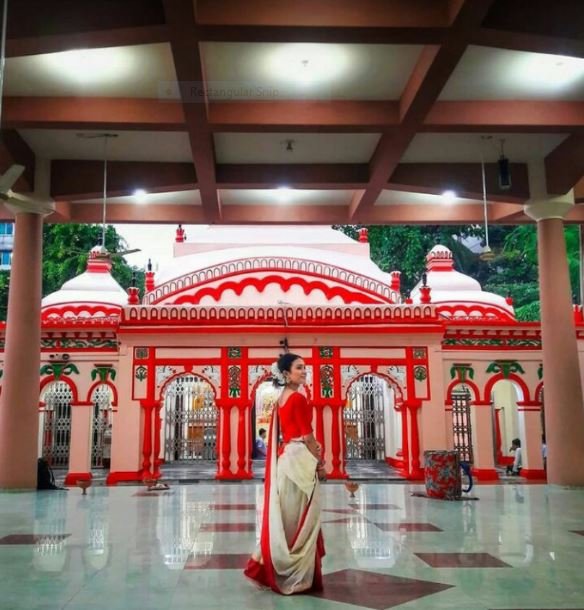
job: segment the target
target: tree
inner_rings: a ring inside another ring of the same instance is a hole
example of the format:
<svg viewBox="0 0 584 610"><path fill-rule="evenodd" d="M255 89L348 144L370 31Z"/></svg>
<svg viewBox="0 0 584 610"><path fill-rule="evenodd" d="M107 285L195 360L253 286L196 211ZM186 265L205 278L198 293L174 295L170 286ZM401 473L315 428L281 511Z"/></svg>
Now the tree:
<svg viewBox="0 0 584 610"><path fill-rule="evenodd" d="M84 272L86 268L89 250L101 242L102 227L98 225L72 224L45 224L43 228L43 275L42 292L43 296L59 290L65 282ZM105 238L106 248L112 255L112 275L125 290L131 285L133 273L136 275L136 284L143 292L144 280L144 271L132 267L120 256L115 256L115 253L124 251L128 247L125 241L112 226L107 226ZM0 318L5 321L8 297L9 272L1 272L0 277Z"/></svg>

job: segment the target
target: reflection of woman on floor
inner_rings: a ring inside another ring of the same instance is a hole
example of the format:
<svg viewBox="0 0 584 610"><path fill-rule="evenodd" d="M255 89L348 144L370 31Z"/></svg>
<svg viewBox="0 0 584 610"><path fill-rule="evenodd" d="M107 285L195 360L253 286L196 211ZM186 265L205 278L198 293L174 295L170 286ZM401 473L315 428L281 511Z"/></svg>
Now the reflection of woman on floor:
<svg viewBox="0 0 584 610"><path fill-rule="evenodd" d="M297 390L306 382L306 369L303 359L293 354L283 354L273 368L274 383L283 389L277 407L273 412L268 440L262 529L259 547L249 560L244 574L258 583L284 595L322 589L321 559L324 555L324 545L320 527L320 498L319 479L325 476L324 467L320 461L321 449L312 432L312 410L303 394ZM279 432L283 440L282 446L278 448Z"/></svg>

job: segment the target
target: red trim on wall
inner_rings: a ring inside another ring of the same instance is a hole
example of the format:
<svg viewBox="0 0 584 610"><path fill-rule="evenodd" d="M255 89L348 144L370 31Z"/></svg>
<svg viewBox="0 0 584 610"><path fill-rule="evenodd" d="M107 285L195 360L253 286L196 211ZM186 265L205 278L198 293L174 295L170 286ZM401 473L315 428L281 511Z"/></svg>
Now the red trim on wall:
<svg viewBox="0 0 584 610"><path fill-rule="evenodd" d="M94 305L89 302L85 302L80 304L66 303L57 304L48 306L42 310L41 317L43 324L50 321L51 317L65 318L69 316L74 317L100 317L119 316L122 308L122 306L108 303L102 303L96 302Z"/></svg>
<svg viewBox="0 0 584 610"><path fill-rule="evenodd" d="M79 400L78 395L77 388L73 380L67 376L62 376L58 379L55 378L53 374L49 376L45 377L41 381L39 394L42 395L44 388L48 385L53 382L57 382L61 381L66 383L70 388L72 392L72 400L71 405L83 404ZM39 404L43 401L39 400Z"/></svg>
<svg viewBox="0 0 584 610"><path fill-rule="evenodd" d="M530 395L528 386L522 378L513 373L509 374L506 378L502 373L499 373L491 377L490 377L485 386L484 393L484 401L490 404L492 391L495 384L499 381L508 381L515 382L520 387L523 394L523 399L522 403L530 403Z"/></svg>
<svg viewBox="0 0 584 610"><path fill-rule="evenodd" d="M521 476L529 480L547 480L547 472L543 469L529 469L521 468Z"/></svg>
<svg viewBox="0 0 584 610"><path fill-rule="evenodd" d="M112 382L108 380L109 381L96 381L89 389L87 395L86 404L92 404L91 398L92 394L96 387L103 385L107 385L112 391L113 396L111 406L118 406L118 394L116 386Z"/></svg>
<svg viewBox="0 0 584 610"><path fill-rule="evenodd" d="M494 469L482 469L472 468L471 473L475 476L477 480L481 482L486 481L495 481L499 480L498 472Z"/></svg>
<svg viewBox="0 0 584 610"><path fill-rule="evenodd" d="M132 482L136 481L138 482L142 481L142 470L138 471L118 471L109 473L106 479L106 485L111 486L116 485L121 482Z"/></svg>
<svg viewBox="0 0 584 610"><path fill-rule="evenodd" d="M76 482L84 480L87 481L92 481L92 473L88 472L81 473L77 473L69 472L66 476L64 482L64 486L74 486L78 483Z"/></svg>

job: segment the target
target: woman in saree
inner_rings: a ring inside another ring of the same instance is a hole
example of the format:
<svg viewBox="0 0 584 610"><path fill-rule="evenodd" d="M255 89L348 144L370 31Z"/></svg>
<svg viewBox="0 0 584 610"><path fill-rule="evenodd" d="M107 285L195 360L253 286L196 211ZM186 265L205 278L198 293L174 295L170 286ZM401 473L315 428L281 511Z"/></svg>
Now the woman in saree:
<svg viewBox="0 0 584 610"><path fill-rule="evenodd" d="M291 353L282 355L272 369L275 384L283 388L277 406L273 410L269 436L266 466L263 520L259 547L250 559L245 570L245 575L259 584L281 594L286 595L322 589L321 559L324 555L324 544L320 526L320 498L319 479L325 479L324 466L320 458L321 448L314 436L312 428L312 410L305 397L299 390L306 380L306 367L300 356Z"/></svg>

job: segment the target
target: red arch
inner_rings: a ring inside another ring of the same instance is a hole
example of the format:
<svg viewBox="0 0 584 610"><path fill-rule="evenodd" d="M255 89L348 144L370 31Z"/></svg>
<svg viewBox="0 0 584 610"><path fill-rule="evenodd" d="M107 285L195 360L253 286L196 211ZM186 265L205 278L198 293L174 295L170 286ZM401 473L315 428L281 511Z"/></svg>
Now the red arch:
<svg viewBox="0 0 584 610"><path fill-rule="evenodd" d="M484 392L484 400L490 403L492 390L495 384L499 381L511 381L516 383L521 389L523 393L523 398L518 400L518 402L530 402L530 394L529 389L525 381L513 373L505 377L501 372L496 375L491 377L486 384Z"/></svg>
<svg viewBox="0 0 584 610"><path fill-rule="evenodd" d="M399 404L403 403L404 399L403 393L403 389L399 383L389 375L384 373L370 371L362 373L353 378L347 386L346 394L344 399L346 403L350 387L359 379L367 375L371 375L379 377L386 380L392 389L393 388L396 392L396 394L399 394L399 399L397 395L396 397L395 404Z"/></svg>
<svg viewBox="0 0 584 610"><path fill-rule="evenodd" d="M195 376L208 383L213 391L215 399L216 401L218 398L218 393L217 389L214 385L208 378L203 375L199 373L191 372L187 372L183 371L172 376L168 378L160 388L160 392L158 398L159 401L162 401L166 389L168 385L178 377Z"/></svg>
<svg viewBox="0 0 584 610"><path fill-rule="evenodd" d="M464 382L459 379L454 379L449 385L446 392L446 405L452 405L452 392L454 388L460 385L468 386L469 389L471 389L474 396L470 402L475 402L480 399L480 391L478 387L474 382L470 381L464 381Z"/></svg>
<svg viewBox="0 0 584 610"><path fill-rule="evenodd" d="M238 281L226 281L215 287L206 287L198 289L192 294L182 295L173 300L171 304L199 304L202 298L210 295L217 303L220 299L222 294L227 290L231 290L239 297L245 288L252 286L261 294L269 284L278 284L284 292L288 292L295 285L300 286L306 295L316 290L321 290L330 301L337 296L341 297L345 303L376 304L383 304L379 299L374 299L361 292L354 291L342 286L331 286L320 280L309 281L305 278L301 277L284 278L277 275L270 275L262 278L246 277Z"/></svg>
<svg viewBox="0 0 584 610"><path fill-rule="evenodd" d="M41 381L39 393L39 405L45 405L40 400L40 395L42 395L44 388L48 385L53 382L57 382L61 381L67 384L70 388L72 392L72 398L71 407L79 404L77 387L74 382L70 378L66 377L61 377L57 379L52 375L45 378Z"/></svg>
<svg viewBox="0 0 584 610"><path fill-rule="evenodd" d="M103 385L107 385L112 391L113 397L111 405L117 407L118 405L118 397L117 388L109 381L96 381L89 389L87 396L87 403L91 404L92 395L96 387Z"/></svg>

